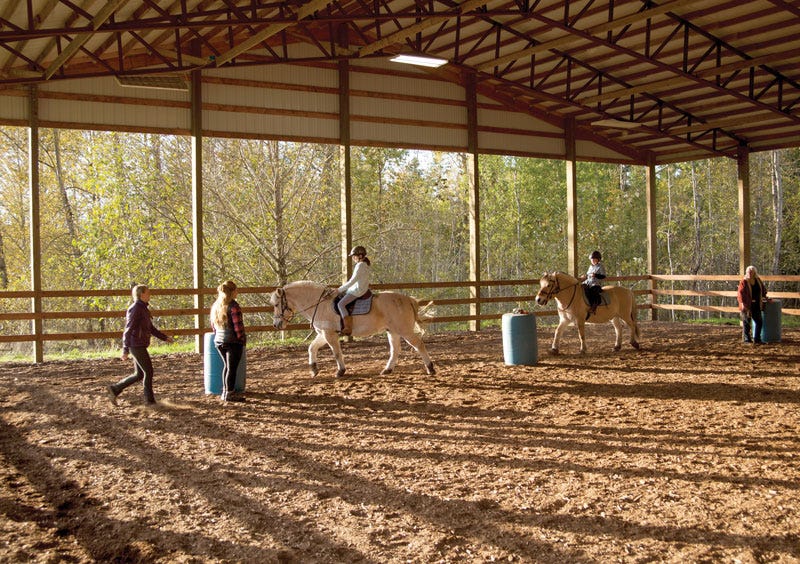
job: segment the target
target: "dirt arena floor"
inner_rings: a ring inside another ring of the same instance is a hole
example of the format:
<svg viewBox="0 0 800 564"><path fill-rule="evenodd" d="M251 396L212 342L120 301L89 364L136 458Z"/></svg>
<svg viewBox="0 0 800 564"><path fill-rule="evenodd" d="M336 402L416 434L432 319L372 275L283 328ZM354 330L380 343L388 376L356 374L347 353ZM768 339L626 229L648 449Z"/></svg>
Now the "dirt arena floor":
<svg viewBox="0 0 800 564"><path fill-rule="evenodd" d="M0 365L0 562L273 562L324 563L530 562L555 563L606 562L800 562L800 330L783 330L782 342L756 348L740 343L739 328L642 322L642 350L612 351L613 331L609 325L588 328L589 355L578 356L576 330L570 329L560 357L547 356L553 329L539 326L539 362L534 366L505 366L500 331L429 335L427 341L439 373L427 377L415 353L405 345L396 373L379 377L389 351L383 337L346 343L349 374L337 380L331 352L322 353L318 378L308 375L305 347L247 351L247 403L226 405L204 392L202 357L186 353L155 358L157 408L144 408L140 388L128 389L113 408L102 389L129 371L120 360Z"/></svg>

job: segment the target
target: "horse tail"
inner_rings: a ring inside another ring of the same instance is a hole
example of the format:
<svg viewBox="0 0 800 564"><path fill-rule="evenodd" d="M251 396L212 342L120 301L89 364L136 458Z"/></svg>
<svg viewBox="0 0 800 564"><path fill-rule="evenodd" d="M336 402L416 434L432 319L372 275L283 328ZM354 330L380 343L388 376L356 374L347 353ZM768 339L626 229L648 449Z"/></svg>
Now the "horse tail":
<svg viewBox="0 0 800 564"><path fill-rule="evenodd" d="M421 334L425 334L424 324L431 322L435 316L435 310L434 303L431 299L427 304L421 306L418 300L411 298L412 304L414 310L415 330Z"/></svg>

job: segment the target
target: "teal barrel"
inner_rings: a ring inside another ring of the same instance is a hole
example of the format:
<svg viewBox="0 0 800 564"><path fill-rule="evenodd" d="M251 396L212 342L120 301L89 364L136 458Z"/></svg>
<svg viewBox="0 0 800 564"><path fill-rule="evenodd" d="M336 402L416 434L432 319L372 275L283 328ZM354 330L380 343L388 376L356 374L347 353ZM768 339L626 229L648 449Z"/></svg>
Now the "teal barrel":
<svg viewBox="0 0 800 564"><path fill-rule="evenodd" d="M536 365L538 358L538 349L536 329L536 315L524 313L507 313L502 316L502 331L504 360L506 365Z"/></svg>
<svg viewBox="0 0 800 564"><path fill-rule="evenodd" d="M761 333L761 341L771 343L781 341L782 309L780 300L771 300L766 303L762 312L763 321Z"/></svg>
<svg viewBox="0 0 800 564"><path fill-rule="evenodd" d="M222 359L214 344L214 333L204 333L204 375L205 393L210 394L221 395L223 389L222 378L222 372L224 364ZM246 357L247 353L245 348L237 372L235 391L240 392L245 392L246 374Z"/></svg>

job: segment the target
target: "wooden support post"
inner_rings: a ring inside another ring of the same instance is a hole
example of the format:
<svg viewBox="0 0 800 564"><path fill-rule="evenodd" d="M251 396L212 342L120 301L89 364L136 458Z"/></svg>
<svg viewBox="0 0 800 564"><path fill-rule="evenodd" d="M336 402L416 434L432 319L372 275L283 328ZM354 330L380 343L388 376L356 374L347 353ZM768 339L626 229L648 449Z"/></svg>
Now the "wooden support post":
<svg viewBox="0 0 800 564"><path fill-rule="evenodd" d="M749 150L747 146L743 144L739 146L737 156L737 177L739 208L739 251L740 257L739 266L740 270L739 275L743 276L747 267L751 262L751 236L750 189L749 158Z"/></svg>
<svg viewBox="0 0 800 564"><path fill-rule="evenodd" d="M339 75L339 129L340 145L339 149L340 155L339 165L340 169L340 201L341 223L341 270L343 282L349 279L353 269L352 262L348 256L353 243L352 232L352 193L350 126L349 81L349 62L343 59L338 65Z"/></svg>
<svg viewBox="0 0 800 564"><path fill-rule="evenodd" d="M201 292L205 286L204 278L203 213L203 177L202 170L203 160L202 156L203 140L202 117L202 81L201 70L196 70L191 73L191 98L190 111L192 146L192 189L193 233L193 280L196 293L194 297L194 307L199 310L205 309L205 300ZM202 333L195 336L195 351L204 354L204 341ZM204 313L197 313L195 317L195 328L199 329L208 325L204 323Z"/></svg>
<svg viewBox="0 0 800 564"><path fill-rule="evenodd" d="M34 317L32 321L33 345L33 359L35 363L43 363L43 331L42 308L41 233L39 155L40 146L38 104L38 90L36 85L30 85L28 95L28 141L30 213L30 254L31 288L34 294L31 300L31 307Z"/></svg>
<svg viewBox="0 0 800 564"><path fill-rule="evenodd" d="M466 170L469 188L469 223L470 245L470 281L474 284L470 285L470 315L476 317L481 315L481 264L480 241L480 182L477 125L478 127L476 78L474 73L468 73L466 82L467 122L468 127L467 140ZM479 331L481 327L480 319L474 319L469 322L469 331Z"/></svg>
<svg viewBox="0 0 800 564"><path fill-rule="evenodd" d="M656 171L654 155L650 154L648 160L646 167L646 191L647 235L648 257L647 262L649 275L657 274L658 265L657 254L657 232L656 199ZM654 304L658 301L654 292L657 288L657 281L651 278L649 282L649 289L651 292L650 304ZM658 318L658 312L656 308L651 308L651 319L655 322Z"/></svg>
<svg viewBox="0 0 800 564"><path fill-rule="evenodd" d="M567 232L568 261L567 270L572 276L579 276L579 270L577 250L577 170L576 153L575 122L574 118L567 118L564 123L565 141L565 160L566 168Z"/></svg>

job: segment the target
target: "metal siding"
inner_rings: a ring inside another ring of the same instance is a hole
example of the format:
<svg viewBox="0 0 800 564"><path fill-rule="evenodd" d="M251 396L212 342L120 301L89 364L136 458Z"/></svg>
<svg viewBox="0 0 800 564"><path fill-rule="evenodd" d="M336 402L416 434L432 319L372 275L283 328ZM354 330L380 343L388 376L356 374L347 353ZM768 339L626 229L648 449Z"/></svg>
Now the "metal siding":
<svg viewBox="0 0 800 564"><path fill-rule="evenodd" d="M411 126L388 124L370 124L353 122L351 130L352 143L356 145L371 142L408 148L421 147L450 147L454 150L466 150L467 140L466 130L445 130L419 126Z"/></svg>
<svg viewBox="0 0 800 564"><path fill-rule="evenodd" d="M565 145L563 139L546 138L533 135L519 135L503 133L485 132L478 132L478 143L482 151L493 153L522 154L526 153L538 156L550 156L563 159L565 154Z"/></svg>
<svg viewBox="0 0 800 564"><path fill-rule="evenodd" d="M203 117L203 126L206 131L259 137L297 139L309 141L316 140L323 141L339 138L338 120L313 119L288 116L253 114L236 114L228 112L206 111Z"/></svg>
<svg viewBox="0 0 800 564"><path fill-rule="evenodd" d="M0 102L0 123L5 122L20 121L18 120L27 121L28 117L27 102L27 96L20 92L20 95L8 96L3 96ZM0 95L3 93L0 89Z"/></svg>

